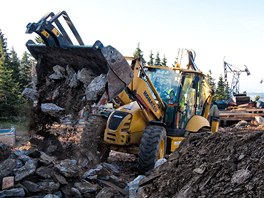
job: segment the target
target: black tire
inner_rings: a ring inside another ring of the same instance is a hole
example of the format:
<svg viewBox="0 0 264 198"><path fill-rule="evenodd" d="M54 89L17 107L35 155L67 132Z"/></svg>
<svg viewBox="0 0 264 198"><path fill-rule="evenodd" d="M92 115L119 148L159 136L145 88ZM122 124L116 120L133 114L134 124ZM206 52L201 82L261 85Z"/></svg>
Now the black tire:
<svg viewBox="0 0 264 198"><path fill-rule="evenodd" d="M82 154L91 159L96 163L104 162L107 161L110 151L110 146L103 141L104 132L106 127L107 119L101 116L89 116L83 132L82 134L81 141L81 150ZM88 156L91 155L93 156Z"/></svg>
<svg viewBox="0 0 264 198"><path fill-rule="evenodd" d="M152 125L153 126L147 126L144 131L139 148L138 163L139 170L139 174L144 174L154 168L155 162L160 159L164 157L166 153L167 139L166 135L166 131L165 127Z"/></svg>

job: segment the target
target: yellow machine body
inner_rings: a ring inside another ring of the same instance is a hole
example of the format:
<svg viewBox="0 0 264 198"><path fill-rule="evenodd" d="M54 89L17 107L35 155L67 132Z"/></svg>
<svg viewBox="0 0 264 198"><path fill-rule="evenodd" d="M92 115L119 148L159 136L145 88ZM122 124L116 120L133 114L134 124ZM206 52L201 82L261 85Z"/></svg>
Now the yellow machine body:
<svg viewBox="0 0 264 198"><path fill-rule="evenodd" d="M199 71L188 69L177 68L158 66L145 66L144 68L140 65L140 61L137 59L132 62L131 67L133 71L133 78L127 89L122 91L117 98L120 103L120 107L115 110L109 117L103 140L116 148L124 147L125 148L132 146L138 147L140 145L142 136L146 127L151 124L157 124L160 126L164 126L169 131L169 127L186 131L191 132L197 132L203 128L210 128L210 123L208 119L209 115L212 98L212 92L206 79L204 74ZM165 74L172 74L173 79L179 78L178 81L181 85L179 89L180 93L179 93L177 101L174 102L178 109L169 113L166 109L175 108L166 103L166 98L162 97L162 92L155 85L155 83L167 80L164 84L174 86L173 82L169 82L171 76L165 76ZM177 134L167 132L167 145L166 152L169 153L175 151L178 147L180 143L185 137L183 134L177 135ZM157 78L156 74L161 73L164 71L163 79ZM172 121L168 122L168 115L174 118ZM132 149L132 153L137 154L138 149ZM196 79L196 86L192 85ZM171 122L175 127L169 126ZM214 131L217 131L217 127L214 127ZM199 105L200 108L194 108ZM143 70L147 70L146 74Z"/></svg>

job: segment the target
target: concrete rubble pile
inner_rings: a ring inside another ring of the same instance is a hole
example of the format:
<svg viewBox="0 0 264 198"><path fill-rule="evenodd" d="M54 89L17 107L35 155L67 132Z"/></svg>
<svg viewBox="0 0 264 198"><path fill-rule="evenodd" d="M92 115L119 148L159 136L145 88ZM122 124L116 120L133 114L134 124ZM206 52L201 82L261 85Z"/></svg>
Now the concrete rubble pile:
<svg viewBox="0 0 264 198"><path fill-rule="evenodd" d="M41 70L37 73L33 79L33 88L27 88L23 91L23 95L34 103L34 106L32 112L32 122L30 128L33 129L40 128L37 126L44 126L47 124L51 124L54 122L77 122L80 111L85 107L88 112L92 104L98 101L104 92L105 91L106 75L102 74L98 76L89 69L84 66L81 68L68 66L64 67L56 65L51 68L46 68L45 73Z"/></svg>
<svg viewBox="0 0 264 198"><path fill-rule="evenodd" d="M0 164L1 173L0 171L0 182L1 186L0 197L50 197L56 198L57 197L110 197L108 196L124 197L128 195L128 189L126 189L127 183L120 178L121 171L117 165L104 162L104 163L99 164L93 168L85 169L77 165L77 160L73 159L68 159L59 160L54 156L49 155L33 147L27 150L18 150L18 149L11 151L11 149L5 145L1 143L0 148L1 159Z"/></svg>

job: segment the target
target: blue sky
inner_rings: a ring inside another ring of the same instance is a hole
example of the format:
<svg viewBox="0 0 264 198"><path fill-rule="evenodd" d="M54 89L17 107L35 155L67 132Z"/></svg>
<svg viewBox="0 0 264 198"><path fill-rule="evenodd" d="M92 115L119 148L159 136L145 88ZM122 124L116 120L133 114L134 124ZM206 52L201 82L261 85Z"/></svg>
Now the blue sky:
<svg viewBox="0 0 264 198"><path fill-rule="evenodd" d="M264 92L264 84L260 84L260 80L264 77L263 49L264 45L264 1L260 0L224 0L220 1L212 0L202 0L198 1L192 0L135 0L131 1L113 0L109 1L103 0L48 0L44 1L30 0L18 1L20 0L4 0L5 9L1 9L0 16L0 28L7 39L9 48L14 47L20 57L26 49L25 44L27 40L36 37L32 35L25 34L26 26L29 22L37 22L42 16L48 12L52 12L56 13L62 10L67 12L87 45L92 45L96 40L100 40L104 45L112 45L124 55L132 55L139 42L145 58L148 59L151 49L155 55L159 51L161 58L165 54L168 60L168 65L171 65L174 61L179 48L186 48L193 49L196 53L196 64L205 74L211 69L214 77L218 78L220 74L223 74L223 57L228 62L239 68L244 69L243 65L247 65L251 73L250 77L243 73L241 74L240 83L240 91L255 92ZM230 78L233 74L229 74Z"/></svg>

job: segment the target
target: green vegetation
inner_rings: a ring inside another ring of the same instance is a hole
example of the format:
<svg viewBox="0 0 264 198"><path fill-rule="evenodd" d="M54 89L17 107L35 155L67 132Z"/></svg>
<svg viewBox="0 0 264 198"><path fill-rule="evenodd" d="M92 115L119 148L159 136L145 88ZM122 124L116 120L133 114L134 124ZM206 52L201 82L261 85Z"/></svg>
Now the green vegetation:
<svg viewBox="0 0 264 198"><path fill-rule="evenodd" d="M214 92L214 96L213 101L221 100L225 100L229 99L230 95L230 89L228 83L229 82L225 83L225 82L221 74L218 79L217 86L215 80L212 76L212 72L210 69L208 73L206 76L207 79L211 88ZM159 54L159 52L156 53L156 57L154 59L152 50L151 49L149 57L149 61L147 63L148 65L163 66L167 66L167 59L164 54L162 61L161 60ZM144 64L146 62L143 56L143 52L140 48L140 43L138 43L137 47L133 55L134 55L135 59L137 57L141 58L141 61L142 59ZM178 62L178 57L176 57L174 64L172 66L175 68Z"/></svg>
<svg viewBox="0 0 264 198"><path fill-rule="evenodd" d="M146 62L143 56L143 52L140 48L140 43L138 43L138 45L133 55L134 58L140 58L140 59L144 65Z"/></svg>
<svg viewBox="0 0 264 198"><path fill-rule="evenodd" d="M213 101L221 100L225 100L229 99L230 91L229 91L230 89L228 83L226 84L223 79L222 75L221 74L218 80L217 85L216 87L215 79L212 77L212 73L210 69L209 72L207 75L207 79L210 86L214 92L215 93L214 96Z"/></svg>
<svg viewBox="0 0 264 198"><path fill-rule="evenodd" d="M150 52L149 58L149 62L146 64L150 65L154 65L154 60L153 55L155 54L152 53L152 49Z"/></svg>
<svg viewBox="0 0 264 198"><path fill-rule="evenodd" d="M33 62L29 55L25 52L23 55L22 60L19 59L17 54L13 48L9 51L7 44L7 40L0 29L0 128L9 127L12 125L21 128L26 128L28 116L26 116L26 110L27 104L26 100L22 96L22 92L27 85L31 82L31 70Z"/></svg>

